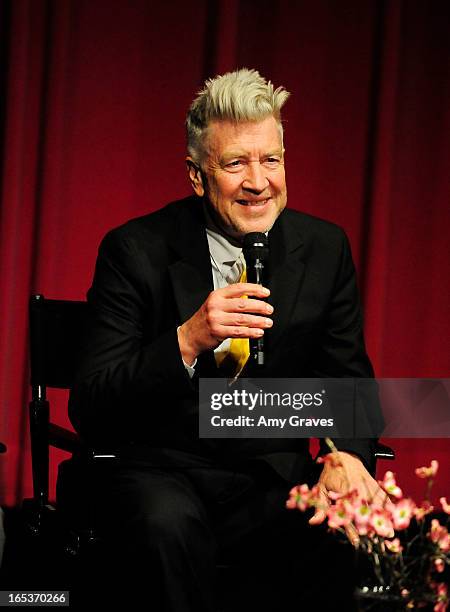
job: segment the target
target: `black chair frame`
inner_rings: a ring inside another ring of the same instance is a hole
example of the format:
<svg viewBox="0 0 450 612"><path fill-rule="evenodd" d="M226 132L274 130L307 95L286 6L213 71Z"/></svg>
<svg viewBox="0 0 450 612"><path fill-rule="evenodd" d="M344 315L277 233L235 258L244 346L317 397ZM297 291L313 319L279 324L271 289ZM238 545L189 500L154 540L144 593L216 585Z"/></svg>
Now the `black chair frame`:
<svg viewBox="0 0 450 612"><path fill-rule="evenodd" d="M34 536L41 536L51 524L51 529L57 524L55 506L49 503L49 448L52 446L82 457L87 465L94 464L98 457L94 451L85 447L76 433L50 422L50 408L47 393L47 388L70 389L76 371L83 339L86 331L89 311L87 302L45 299L42 294L31 295L29 304L31 397L29 412L33 489L33 498L24 500L23 509L27 530ZM91 543L97 541L97 535L86 503L86 512L76 531L68 526L64 526L65 550L71 555L77 555L85 541Z"/></svg>

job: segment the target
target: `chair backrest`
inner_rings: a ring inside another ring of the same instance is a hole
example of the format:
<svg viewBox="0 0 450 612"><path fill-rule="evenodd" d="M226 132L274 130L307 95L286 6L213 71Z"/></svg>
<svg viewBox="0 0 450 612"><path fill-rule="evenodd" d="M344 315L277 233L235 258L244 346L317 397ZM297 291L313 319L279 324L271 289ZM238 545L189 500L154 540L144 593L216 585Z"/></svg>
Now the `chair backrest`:
<svg viewBox="0 0 450 612"><path fill-rule="evenodd" d="M29 307L31 372L31 387L42 386L40 387L70 388L76 369L87 324L89 310L87 302L45 299L43 295L31 295Z"/></svg>
<svg viewBox="0 0 450 612"><path fill-rule="evenodd" d="M49 405L46 395L46 387L69 389L73 382L87 326L89 312L88 303L80 301L74 301L45 299L42 294L31 295L29 306L31 384L32 398L29 407L29 413L33 483L33 501L36 506L42 508L48 504L48 491L49 449L50 445L72 452L81 446L77 434L51 423L49 416Z"/></svg>

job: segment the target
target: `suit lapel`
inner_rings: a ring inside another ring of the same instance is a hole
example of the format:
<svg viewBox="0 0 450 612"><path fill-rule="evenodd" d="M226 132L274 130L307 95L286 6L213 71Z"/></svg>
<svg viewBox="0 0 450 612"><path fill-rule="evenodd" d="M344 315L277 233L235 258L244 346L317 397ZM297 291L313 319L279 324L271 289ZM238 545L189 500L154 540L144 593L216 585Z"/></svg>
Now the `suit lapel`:
<svg viewBox="0 0 450 612"><path fill-rule="evenodd" d="M201 202L198 198L194 198L186 202L186 206L180 211L174 231L169 240L170 246L176 255L173 263L168 267L175 298L181 321L185 321L192 316L205 300L209 293L213 288L213 283L211 265Z"/></svg>
<svg viewBox="0 0 450 612"><path fill-rule="evenodd" d="M299 233L294 224L290 223L287 211L282 213L269 234L269 287L272 293L268 301L274 306L274 325L267 335L268 344L272 350L288 327L298 296L305 270L305 265L302 260L303 252L303 242Z"/></svg>
<svg viewBox="0 0 450 612"><path fill-rule="evenodd" d="M172 249L175 253L174 263L169 266L169 271L176 303L181 323L188 320L202 305L213 288L213 278L208 243L206 235L202 204L198 198L192 198L181 211L176 228L169 242ZM213 351L207 351L199 356L196 371L198 375L206 377L213 377L218 375Z"/></svg>

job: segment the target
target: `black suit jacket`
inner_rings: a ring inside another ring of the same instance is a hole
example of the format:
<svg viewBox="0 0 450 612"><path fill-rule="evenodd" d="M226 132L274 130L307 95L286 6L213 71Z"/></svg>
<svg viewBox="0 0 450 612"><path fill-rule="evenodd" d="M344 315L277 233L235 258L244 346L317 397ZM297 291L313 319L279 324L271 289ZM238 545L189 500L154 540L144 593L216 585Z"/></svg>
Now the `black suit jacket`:
<svg viewBox="0 0 450 612"><path fill-rule="evenodd" d="M213 287L213 281L201 200L194 196L170 204L157 212L132 220L108 233L100 246L93 283L87 295L93 315L83 360L70 398L69 412L72 423L89 444L98 447L119 449L122 456L161 465L187 466L199 459L207 464L226 465L258 457L267 460L287 479L301 478L303 469L310 458L306 439L207 440L198 438L198 376L219 376L212 350L199 357L194 380L189 378L179 352L176 329L200 307ZM373 372L364 347L360 307L354 268L347 239L343 231L334 224L285 208L269 234L271 303L274 307L274 326L265 335L267 362L265 375L272 377L371 377ZM371 440L335 440L339 449L355 452L369 465L373 449Z"/></svg>

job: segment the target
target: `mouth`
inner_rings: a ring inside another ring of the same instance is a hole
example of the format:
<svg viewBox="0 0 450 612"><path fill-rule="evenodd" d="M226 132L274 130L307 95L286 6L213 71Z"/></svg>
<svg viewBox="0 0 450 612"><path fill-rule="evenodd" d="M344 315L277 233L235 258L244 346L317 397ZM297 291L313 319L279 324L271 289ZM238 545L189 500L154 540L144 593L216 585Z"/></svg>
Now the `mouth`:
<svg viewBox="0 0 450 612"><path fill-rule="evenodd" d="M261 207L265 205L269 202L270 198L269 196L269 198L261 199L240 199L236 200L237 203L243 206L252 207Z"/></svg>

